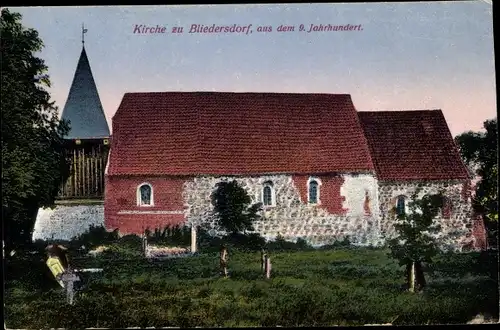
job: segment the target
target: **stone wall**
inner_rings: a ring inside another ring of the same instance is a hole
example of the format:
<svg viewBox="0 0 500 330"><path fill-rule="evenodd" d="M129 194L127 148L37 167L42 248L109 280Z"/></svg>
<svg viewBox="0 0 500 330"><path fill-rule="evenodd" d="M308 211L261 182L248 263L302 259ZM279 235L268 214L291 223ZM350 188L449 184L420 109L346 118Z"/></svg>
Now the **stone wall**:
<svg viewBox="0 0 500 330"><path fill-rule="evenodd" d="M441 231L437 236L442 248L449 249L460 250L464 246L473 243L474 238L472 234L473 221L471 204L470 187L467 181L416 182L383 182L379 181L379 203L381 219L381 232L384 238L394 237L395 233L394 226L394 216L390 211L396 204L397 197L402 195L409 199L419 186L421 187L419 198L426 194L433 194L444 190L444 195L449 201L451 205L448 216L442 213L436 220L441 226Z"/></svg>
<svg viewBox="0 0 500 330"><path fill-rule="evenodd" d="M81 234L88 230L91 225L98 226L104 226L104 206L102 205L58 205L53 209L39 209L32 238L36 240L40 239L45 240L55 239L62 240L69 240L76 236Z"/></svg>
<svg viewBox="0 0 500 330"><path fill-rule="evenodd" d="M345 174L315 177L320 183L319 205L307 205L307 183L309 176L274 175L257 177L241 177L233 178L249 193L253 203L262 201L262 184L267 181L273 182L275 197L275 206L265 208L262 214L263 218L255 224L256 231L268 239L273 239L280 233L285 239L292 240L302 238L314 245L329 244L347 237L352 243L377 245L394 235L393 218L389 212L395 205L397 197L401 195L410 197L420 183L404 182L378 182L374 176L369 174ZM155 208L141 209L137 208L135 194L137 185L145 179L127 180L127 189L119 189L122 195L127 194L127 203L114 209L111 200L119 200L120 195L108 196L106 206L109 215L111 210L116 219L111 229L117 228L123 233L142 233L145 224L152 228L156 225L161 227L167 223L189 223L204 224L216 231L211 195L218 182L232 180L232 177L194 177L185 181L177 188L178 184L172 185L167 178L151 180L154 184L156 200ZM421 195L444 190L451 203L451 211L448 217L444 216L438 219L443 229L438 237L443 247L456 248L477 243L473 234L474 222L472 217L470 187L466 181L448 181L444 182L422 183ZM84 232L92 225L104 225L104 205L59 205L54 209L39 209L32 239L69 239ZM181 203L167 203L163 201L177 200L176 193L180 196ZM163 185L172 189L162 189Z"/></svg>
<svg viewBox="0 0 500 330"><path fill-rule="evenodd" d="M308 205L303 196L307 189L304 185L305 180L296 180L290 175L280 175L253 177L240 177L234 178L248 193L254 203L262 201L262 188L265 181L272 181L275 191L275 206L265 208L263 212L263 219L255 224L255 230L268 239L273 239L280 233L285 239L292 240L303 238L313 245L329 244L347 237L354 243L361 244L379 244L378 200L377 180L370 174L362 175L347 174L336 176L339 180L329 180L330 177L321 176L317 177L320 181L320 205ZM234 179L226 177L197 177L185 182L183 192L187 223L206 224L216 230L212 212L211 195L217 183ZM337 191L343 198L342 211L332 215L328 210L334 207L328 203L333 200L332 196L324 196L323 191ZM340 183L339 190L332 186ZM298 186L296 181L302 182L302 186ZM367 201L369 205L367 210Z"/></svg>

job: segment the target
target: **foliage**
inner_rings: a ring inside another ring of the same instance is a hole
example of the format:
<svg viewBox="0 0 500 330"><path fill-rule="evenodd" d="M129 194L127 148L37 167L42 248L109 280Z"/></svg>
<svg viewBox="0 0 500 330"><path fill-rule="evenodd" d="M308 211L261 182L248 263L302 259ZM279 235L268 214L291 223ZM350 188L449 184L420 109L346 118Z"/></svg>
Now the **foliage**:
<svg viewBox="0 0 500 330"><path fill-rule="evenodd" d="M295 242L287 241L279 232L275 240L270 241L265 244L265 249L271 251L295 251L308 250L313 249L304 239L300 238Z"/></svg>
<svg viewBox="0 0 500 330"><path fill-rule="evenodd" d="M163 230L159 228L155 228L153 232L147 228L145 233L149 243L157 245L162 245L183 246L190 245L191 239L191 228L188 226L166 226Z"/></svg>
<svg viewBox="0 0 500 330"><path fill-rule="evenodd" d="M272 280L263 280L260 268L260 253L232 251L229 263L231 279L220 279L218 275L218 253L203 253L195 257L174 259L154 263L138 258L130 258L122 252L79 260L79 267L103 267L105 272L89 274L86 288L78 292L73 306L64 305L64 294L52 278L38 275L41 269L32 266L38 261L27 258L14 260L7 270L6 289L6 325L10 328L69 328L180 327L319 326L379 324L391 322L395 325L465 323L479 313L498 315L498 296L497 283L488 277L485 269L477 268L479 253L437 255L428 289L422 295L409 295L402 291L399 284L404 275L396 263L388 257L386 250L345 249L292 252L288 251L272 253ZM24 276L10 276L7 272L19 272Z"/></svg>
<svg viewBox="0 0 500 330"><path fill-rule="evenodd" d="M468 167L473 177L477 175L480 179L477 185L473 204L475 211L484 216L490 239L497 238L498 222L498 138L497 118L495 118L484 122L484 132L465 132L454 138L459 147L461 155L465 163Z"/></svg>
<svg viewBox="0 0 500 330"><path fill-rule="evenodd" d="M1 65L1 78L2 158L2 219L4 224L6 249L29 243L39 207L49 207L54 205L54 200L57 195L59 186L69 175L69 167L66 161L63 146L63 137L68 133L69 124L58 120L58 110L50 100L50 96L46 89L50 84L47 68L43 60L34 55L44 46L36 30L25 28L21 23L22 16L17 13L12 13L7 9L2 9L0 27L2 56Z"/></svg>
<svg viewBox="0 0 500 330"><path fill-rule="evenodd" d="M331 244L325 245L319 248L322 249L330 249L342 247L352 247L350 240L348 236L346 236L341 240L337 240L335 241Z"/></svg>
<svg viewBox="0 0 500 330"><path fill-rule="evenodd" d="M437 252L436 240L431 235L440 231L440 226L434 223L434 220L442 208L443 204L443 194L424 195L421 199L417 199L421 189L418 189L412 194L411 199L408 203L408 212L404 212L397 215L396 223L394 225L398 237L389 240L389 246L391 250L390 256L399 260L399 265L406 265L413 262L431 262L433 257Z"/></svg>
<svg viewBox="0 0 500 330"><path fill-rule="evenodd" d="M418 188L412 195L408 205L408 211L398 212L396 206L393 210L397 215L394 226L396 231L397 236L387 242L391 250L390 256L398 260L400 266L406 266L407 283L408 287L413 289L422 290L426 284L423 268L423 263L431 263L433 258L438 252L436 239L432 235L440 231L440 225L433 222L442 208L444 200L442 193L426 195L419 199L421 188ZM415 274L416 287L413 287L412 270L415 265Z"/></svg>
<svg viewBox="0 0 500 330"><path fill-rule="evenodd" d="M234 180L229 182L219 182L217 185L215 190L212 195L212 202L219 226L230 233L236 233L240 232L253 231L253 222L260 218L259 211L260 213L262 207L260 203L251 204L251 199L247 192Z"/></svg>
<svg viewBox="0 0 500 330"><path fill-rule="evenodd" d="M119 234L117 229L109 233L104 226L95 226L91 225L89 229L75 238L72 245L76 245L83 246L87 249L91 249L100 245L113 243L119 240Z"/></svg>
<svg viewBox="0 0 500 330"><path fill-rule="evenodd" d="M240 233L230 233L222 238L222 239L226 245L230 248L235 248L243 250L256 251L260 250L265 246L266 242L264 238L257 233L244 234Z"/></svg>

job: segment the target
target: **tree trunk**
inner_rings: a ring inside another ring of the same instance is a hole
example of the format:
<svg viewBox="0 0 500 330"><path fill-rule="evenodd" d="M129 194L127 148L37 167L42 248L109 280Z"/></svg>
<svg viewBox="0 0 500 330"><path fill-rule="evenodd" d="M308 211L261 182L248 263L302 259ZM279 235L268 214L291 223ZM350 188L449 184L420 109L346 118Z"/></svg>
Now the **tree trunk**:
<svg viewBox="0 0 500 330"><path fill-rule="evenodd" d="M409 282L409 291L411 292L415 292L415 262L411 262L409 266L410 267Z"/></svg>
<svg viewBox="0 0 500 330"><path fill-rule="evenodd" d="M226 247L223 246L220 253L220 265L221 275L223 275L226 279L228 276L228 272L227 268L228 262L228 255Z"/></svg>
<svg viewBox="0 0 500 330"><path fill-rule="evenodd" d="M416 279L416 286L417 290L424 290L422 289L426 286L426 282L421 261L419 261L415 263L415 269L416 269L415 273Z"/></svg>
<svg viewBox="0 0 500 330"><path fill-rule="evenodd" d="M406 267L407 281L409 291L413 292L422 290L426 286L426 282L421 261L412 262L408 263Z"/></svg>

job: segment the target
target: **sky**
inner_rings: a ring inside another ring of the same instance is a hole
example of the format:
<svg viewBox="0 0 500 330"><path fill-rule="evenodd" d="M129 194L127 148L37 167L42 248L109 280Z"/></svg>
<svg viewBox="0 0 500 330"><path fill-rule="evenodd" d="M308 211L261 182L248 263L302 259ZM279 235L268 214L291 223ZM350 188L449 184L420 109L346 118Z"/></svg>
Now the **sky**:
<svg viewBox="0 0 500 330"><path fill-rule="evenodd" d="M439 2L283 4L152 6L68 7L17 7L8 9L21 13L23 26L37 30L46 47L38 54L48 66L52 85L50 93L62 112L82 48L82 22L86 27L85 47L109 126L124 94L130 92L175 91L273 92L350 94L358 111L442 109L453 136L469 130L480 131L484 121L496 117L496 95L493 40L492 5L487 1L464 1L460 2ZM192 24L251 26L251 33L189 33ZM309 31L311 24L359 26L354 31ZM166 33L137 33L136 26L165 28ZM294 31L277 32L279 25L295 26ZM259 32L258 27L272 27L272 32ZM171 33L173 27L183 27L183 33ZM306 31L298 31L302 23Z"/></svg>

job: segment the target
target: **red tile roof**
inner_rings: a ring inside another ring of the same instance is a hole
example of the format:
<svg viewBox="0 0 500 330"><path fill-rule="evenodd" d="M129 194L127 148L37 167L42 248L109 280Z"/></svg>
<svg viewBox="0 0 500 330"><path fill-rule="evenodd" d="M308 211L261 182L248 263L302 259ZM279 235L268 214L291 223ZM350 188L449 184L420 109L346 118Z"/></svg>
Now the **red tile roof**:
<svg viewBox="0 0 500 330"><path fill-rule="evenodd" d="M350 95L326 94L242 93L210 92L157 92L153 93L126 93L113 119L113 138L111 144L109 175L189 175L204 174L225 175L276 173L300 173L359 172L374 171L366 139Z"/></svg>
<svg viewBox="0 0 500 330"><path fill-rule="evenodd" d="M413 111L382 111L358 112L363 127L367 138L378 178L384 180L431 180L468 179L468 174L441 110L415 110Z"/></svg>

